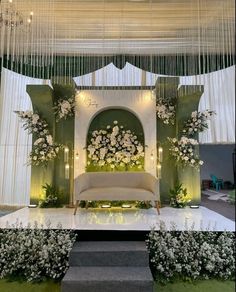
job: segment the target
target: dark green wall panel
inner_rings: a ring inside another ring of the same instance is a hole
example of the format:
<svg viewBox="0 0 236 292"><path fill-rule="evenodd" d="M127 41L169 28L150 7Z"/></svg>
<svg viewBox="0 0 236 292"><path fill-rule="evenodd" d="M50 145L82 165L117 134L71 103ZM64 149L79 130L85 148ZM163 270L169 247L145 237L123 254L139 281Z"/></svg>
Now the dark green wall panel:
<svg viewBox="0 0 236 292"><path fill-rule="evenodd" d="M190 116L192 112L198 109L199 102L204 90L203 86L184 85L179 88L178 92L177 117L177 128L178 138L181 138L181 133L183 129L184 123ZM178 167L178 179L187 189L192 198L192 204L199 204L201 200L200 177L200 172L192 167L188 166L189 167ZM195 145L196 153L199 156L199 147ZM194 137L197 139L199 137Z"/></svg>
<svg viewBox="0 0 236 292"><path fill-rule="evenodd" d="M74 117L68 117L66 120L62 119L55 124L55 138L58 143L67 146L69 149L70 178L71 179L65 179L65 170L64 153L63 149L60 153L58 157L55 161L54 184L62 191L64 195L62 203L69 203L70 194L73 192L73 189L71 181L73 178L73 173L74 153L73 154L74 147ZM69 84L70 85L53 84L53 99L55 103L59 99L67 99L74 96L75 92L75 87L73 83Z"/></svg>
<svg viewBox="0 0 236 292"><path fill-rule="evenodd" d="M26 91L29 95L31 99L34 113L36 110L43 119L47 121L50 131L54 139L55 128L55 124L54 120L55 120L53 112L53 90L47 85L27 85ZM47 167L43 166L39 166L31 165L31 186L30 199L31 203L37 203L43 193L42 186L46 183L53 184L54 161L50 161ZM35 135L33 135L32 144L36 140Z"/></svg>
<svg viewBox="0 0 236 292"><path fill-rule="evenodd" d="M169 151L169 145L167 142L167 137L176 137L176 125L167 125L163 123L163 121L157 118L157 139L158 145L161 145L163 149L163 159L161 173L162 171L162 177L160 181L160 189L161 201L165 203L169 203L169 189L173 187L176 181L177 177L177 171L174 159L170 156ZM173 98L177 96L177 90L179 82L179 78L172 77L162 77L158 79L156 87L156 91L157 97L167 98L169 97Z"/></svg>

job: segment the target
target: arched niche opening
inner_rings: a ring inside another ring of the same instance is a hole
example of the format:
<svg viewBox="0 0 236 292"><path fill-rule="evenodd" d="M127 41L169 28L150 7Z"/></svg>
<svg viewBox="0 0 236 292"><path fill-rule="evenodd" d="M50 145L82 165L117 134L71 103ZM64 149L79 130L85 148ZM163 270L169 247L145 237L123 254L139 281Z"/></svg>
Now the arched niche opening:
<svg viewBox="0 0 236 292"><path fill-rule="evenodd" d="M116 138L118 138L116 141L119 146L115 146L117 153L124 153L122 152L130 147L123 149L119 141L118 142L119 137L124 137L124 132L130 131L132 137L136 137L136 140L131 143L135 146L138 146L133 143L138 143L138 145L142 145L144 154L145 154L145 139L143 127L141 122L135 114L128 110L124 108L109 108L101 111L96 114L91 121L88 130L86 140L86 148L91 145L91 140L95 140L93 134L97 131L102 130L106 131L108 135L112 132L112 128L118 126L119 132ZM114 171L112 170L121 171L141 171L145 169L144 164L144 156L139 156L139 159L136 161L129 160L131 161L125 164L121 158L118 160L120 161L115 163L111 162L104 165L100 165L92 160L90 155L88 151L86 157L87 162L86 171ZM137 151L130 156L137 157ZM109 143L105 146L108 150ZM115 155L110 153L113 159Z"/></svg>
<svg viewBox="0 0 236 292"><path fill-rule="evenodd" d="M131 127L129 120L131 114L138 120L142 127L143 137L145 137L145 164L145 171L150 173L156 176L156 101L153 97L150 90L132 89L108 89L102 90L100 89L82 90L77 94L76 99L75 128L75 138L74 143L75 147L74 152L78 153L78 157L74 161L74 177L75 179L82 173L86 172L87 158L86 160L87 152L86 154L87 135L94 119L94 124L101 122L95 119L104 119L99 114L111 109L122 109L128 111L129 118L122 115L122 122L125 126L126 120L129 127ZM108 117L104 117L108 122L115 120L115 116L111 113L110 121ZM77 187L75 183L75 193Z"/></svg>

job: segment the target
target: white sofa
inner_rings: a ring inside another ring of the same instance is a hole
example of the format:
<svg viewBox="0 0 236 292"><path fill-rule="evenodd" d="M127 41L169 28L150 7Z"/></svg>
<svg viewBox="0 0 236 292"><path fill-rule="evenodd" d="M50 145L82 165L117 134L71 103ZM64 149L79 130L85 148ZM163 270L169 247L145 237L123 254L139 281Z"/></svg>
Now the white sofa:
<svg viewBox="0 0 236 292"><path fill-rule="evenodd" d="M80 174L76 180L76 194L75 192L76 204L74 215L75 215L80 201L121 201L125 200L134 201L154 201L159 215L160 214L159 207L160 202L159 187L159 182L157 178L146 172L87 172L87 173Z"/></svg>

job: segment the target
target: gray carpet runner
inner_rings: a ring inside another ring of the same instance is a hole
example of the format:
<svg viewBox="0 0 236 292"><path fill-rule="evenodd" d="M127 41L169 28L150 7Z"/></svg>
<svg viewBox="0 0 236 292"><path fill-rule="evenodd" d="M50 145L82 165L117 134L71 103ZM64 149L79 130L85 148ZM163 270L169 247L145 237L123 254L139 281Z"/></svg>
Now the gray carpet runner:
<svg viewBox="0 0 236 292"><path fill-rule="evenodd" d="M149 266L149 262L148 253L144 242L138 241L102 241L93 241L89 242L76 242L70 254L69 261L70 266L62 281L61 288L61 292L153 292L153 278Z"/></svg>

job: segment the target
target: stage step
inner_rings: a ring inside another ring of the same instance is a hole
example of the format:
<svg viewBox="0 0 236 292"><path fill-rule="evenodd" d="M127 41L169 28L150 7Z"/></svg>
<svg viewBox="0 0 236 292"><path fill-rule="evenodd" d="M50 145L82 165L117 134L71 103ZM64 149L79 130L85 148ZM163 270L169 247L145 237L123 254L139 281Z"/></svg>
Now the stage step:
<svg viewBox="0 0 236 292"><path fill-rule="evenodd" d="M70 254L69 261L69 266L136 266L140 267L149 265L149 258L146 247L144 242L138 241L131 242L129 241L125 242L121 241L112 242L104 241L94 242L76 242Z"/></svg>
<svg viewBox="0 0 236 292"><path fill-rule="evenodd" d="M76 242L70 254L69 261L69 268L61 283L61 292L117 292L153 292L153 278L149 267L148 254L145 244L145 242L137 241L96 241L86 242Z"/></svg>
<svg viewBox="0 0 236 292"><path fill-rule="evenodd" d="M70 267L62 281L61 287L63 292L129 292L153 292L153 279L149 267Z"/></svg>

